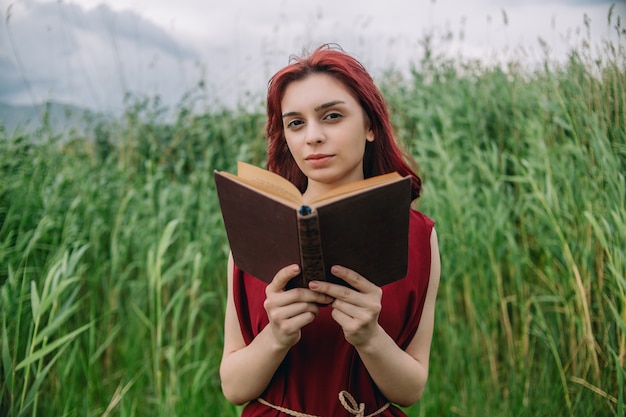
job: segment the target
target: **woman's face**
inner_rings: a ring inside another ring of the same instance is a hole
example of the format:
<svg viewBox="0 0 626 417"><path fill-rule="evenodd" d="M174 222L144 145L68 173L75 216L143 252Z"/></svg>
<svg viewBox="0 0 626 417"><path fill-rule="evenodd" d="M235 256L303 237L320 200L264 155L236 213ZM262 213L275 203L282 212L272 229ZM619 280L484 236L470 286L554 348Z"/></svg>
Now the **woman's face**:
<svg viewBox="0 0 626 417"><path fill-rule="evenodd" d="M374 137L362 108L345 85L330 75L320 73L311 75L304 79L292 82L287 86L281 105L284 134L290 151L298 166L308 179L306 197L312 197L324 191L345 184L363 179L363 159L366 141L373 141Z"/></svg>

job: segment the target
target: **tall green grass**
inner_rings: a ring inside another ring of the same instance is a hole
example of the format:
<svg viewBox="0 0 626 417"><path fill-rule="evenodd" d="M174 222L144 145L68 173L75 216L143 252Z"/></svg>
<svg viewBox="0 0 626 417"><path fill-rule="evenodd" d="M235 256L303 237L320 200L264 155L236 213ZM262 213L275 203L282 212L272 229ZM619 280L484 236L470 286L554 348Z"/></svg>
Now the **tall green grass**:
<svg viewBox="0 0 626 417"><path fill-rule="evenodd" d="M438 56L424 62L422 71L415 71L407 82L394 82L388 87L399 132L421 164L426 185L421 207L438 221L443 267L430 383L419 407L420 415L500 415L523 416L548 415L625 415L626 307L626 57L623 44L605 44L603 59L596 59L587 45L571 52L568 61L560 65L546 64L534 72L520 71L513 61L507 69L487 67L478 62L457 63Z"/></svg>
<svg viewBox="0 0 626 417"><path fill-rule="evenodd" d="M621 416L625 415L626 303L626 54L621 39L604 45L600 59L585 45L572 51L566 63L545 62L539 69L527 70L513 62L498 67L428 53L409 76L389 76L382 82L400 138L420 164L425 186L419 208L436 220L443 260L429 382L422 401L408 410L411 415L490 416ZM190 95L175 109L163 109L157 99L130 99L124 116L114 121L93 120L88 134L73 133L68 142L47 128L32 133L0 131L0 416L235 416L239 412L221 396L217 369L221 353L227 246L212 179L213 169L233 170L238 159L264 164L263 110L200 110ZM174 119L165 123L164 111L174 110Z"/></svg>
<svg viewBox="0 0 626 417"><path fill-rule="evenodd" d="M172 125L159 124L160 108L152 101L140 101L130 106L123 120L96 126L93 138L78 138L60 147L51 132L40 132L42 144L34 147L32 137L18 135L0 140L2 164L0 219L0 281L2 285L2 348L1 415L155 415L234 414L221 396L217 372L221 352L224 282L227 248L212 181L212 169L232 169L238 158L250 158L255 149L246 145L252 132L262 132L262 117L255 115L223 113L195 117L182 110Z"/></svg>

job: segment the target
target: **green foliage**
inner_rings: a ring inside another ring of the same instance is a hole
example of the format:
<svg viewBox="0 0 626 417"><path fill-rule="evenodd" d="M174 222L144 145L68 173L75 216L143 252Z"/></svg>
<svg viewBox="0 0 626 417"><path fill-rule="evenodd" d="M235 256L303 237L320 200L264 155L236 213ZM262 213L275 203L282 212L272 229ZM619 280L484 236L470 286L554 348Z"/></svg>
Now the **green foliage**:
<svg viewBox="0 0 626 417"><path fill-rule="evenodd" d="M620 43L606 44L602 59L591 57L588 47L572 51L567 62L530 71L513 62L499 68L445 58L429 52L409 76L389 75L383 83L399 138L419 162L425 186L419 208L436 220L442 257L442 273L428 386L421 402L407 410L411 415L516 416L555 415L584 416L625 415L626 308L626 54ZM198 111L192 96L186 96L171 117L157 99L129 99L125 114L117 120L92 120L87 134L72 133L68 141L46 127L30 135L18 132L10 138L0 128L0 416L152 416L237 415L238 410L222 398L217 372L221 355L227 246L212 178L213 169L234 170L237 159L264 165L263 111L224 110Z"/></svg>
<svg viewBox="0 0 626 417"><path fill-rule="evenodd" d="M238 158L261 164L263 118L258 114L224 112L197 116L182 111L173 123L159 122L159 112L148 102L131 105L122 120L94 123L93 137L73 137L63 143L54 135L43 131L37 141L19 135L0 138L2 175L0 193L0 274L2 314L2 374L0 389L0 415L30 415L190 415L202 410L214 415L233 414L235 409L222 399L217 373L221 352L227 246L212 180L213 169L233 169Z"/></svg>
<svg viewBox="0 0 626 417"><path fill-rule="evenodd" d="M567 62L554 68L548 66L528 75L511 62L507 69L485 67L476 62L459 63L435 57L407 80L395 78L386 87L399 135L420 164L426 183L420 209L436 218L443 263L430 381L416 415L622 415L624 411L624 363L626 359L626 178L626 70L624 48L610 50L605 61L590 60L587 49L572 52Z"/></svg>

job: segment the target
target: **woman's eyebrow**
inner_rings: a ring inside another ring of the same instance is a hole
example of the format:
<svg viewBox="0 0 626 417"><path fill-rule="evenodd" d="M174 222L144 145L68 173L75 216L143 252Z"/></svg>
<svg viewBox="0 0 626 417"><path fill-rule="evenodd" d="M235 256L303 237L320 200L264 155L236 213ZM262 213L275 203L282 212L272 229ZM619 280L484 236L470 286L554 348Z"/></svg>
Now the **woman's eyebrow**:
<svg viewBox="0 0 626 417"><path fill-rule="evenodd" d="M299 112L289 112L282 114L282 116L280 117L284 118L294 116L296 116L300 114Z"/></svg>
<svg viewBox="0 0 626 417"><path fill-rule="evenodd" d="M314 110L317 112L318 111L332 107L338 104L344 104L345 102L341 100L334 100L329 102L328 102L316 107Z"/></svg>
<svg viewBox="0 0 626 417"><path fill-rule="evenodd" d="M317 112L334 106L338 104L345 104L345 102L341 100L332 100L332 101L322 104L314 108L314 111ZM296 116L302 114L299 112L288 112L283 114L282 113L282 118L293 116Z"/></svg>

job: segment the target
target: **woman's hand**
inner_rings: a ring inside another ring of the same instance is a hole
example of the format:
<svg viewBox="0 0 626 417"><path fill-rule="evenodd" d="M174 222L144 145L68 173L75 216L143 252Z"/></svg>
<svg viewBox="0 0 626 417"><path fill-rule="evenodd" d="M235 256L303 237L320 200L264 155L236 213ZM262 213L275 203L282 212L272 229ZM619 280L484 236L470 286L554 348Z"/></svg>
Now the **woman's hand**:
<svg viewBox="0 0 626 417"><path fill-rule="evenodd" d="M333 298L332 307L332 317L342 328L346 339L349 343L358 348L373 340L376 333L384 330L377 324L382 304L382 289L371 282L356 272L347 268L339 266L333 266L331 270L332 274L348 283L353 289L341 285L317 281L312 281L309 285L310 289Z"/></svg>
<svg viewBox="0 0 626 417"><path fill-rule="evenodd" d="M276 342L282 347L290 347L296 344L301 338L301 328L312 322L319 312L319 304L328 304L333 300L323 293L304 288L296 288L285 291L285 287L290 280L298 275L300 270L298 265L290 265L280 270L266 288L266 298L264 305L269 321L269 327Z"/></svg>
<svg viewBox="0 0 626 417"><path fill-rule="evenodd" d="M311 322L320 310L317 304L329 304L332 300L326 295L303 288L284 290L287 283L299 274L299 267L295 265L286 267L279 271L266 289L266 300L264 306L269 319L268 325L249 343L244 340L237 314L233 291L234 275L234 261L231 254L228 263L228 296L225 314L224 347L220 370L220 377L224 394L228 400L234 404L240 405L259 397L268 386L273 376L292 346L300 340L302 327Z"/></svg>

